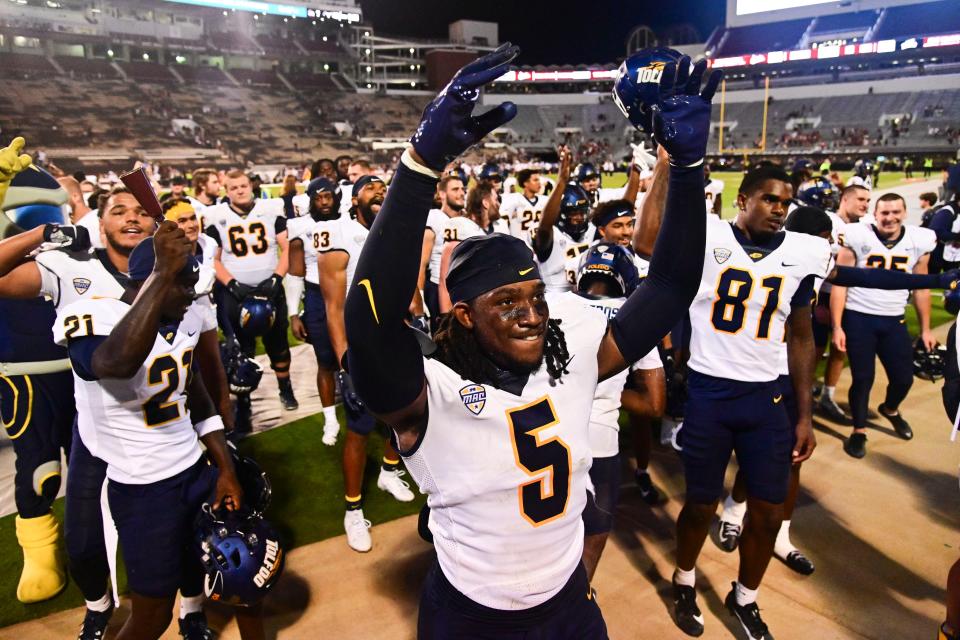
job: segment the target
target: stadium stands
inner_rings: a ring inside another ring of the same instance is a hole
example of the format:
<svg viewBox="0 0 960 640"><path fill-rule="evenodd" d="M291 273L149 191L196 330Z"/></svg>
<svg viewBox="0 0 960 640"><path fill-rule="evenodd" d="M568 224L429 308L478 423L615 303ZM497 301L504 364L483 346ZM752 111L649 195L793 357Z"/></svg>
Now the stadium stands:
<svg viewBox="0 0 960 640"><path fill-rule="evenodd" d="M209 66L201 66L179 65L175 67L176 71L187 84L196 83L204 85L209 84L231 84L231 80L222 70L217 67Z"/></svg>
<svg viewBox="0 0 960 640"><path fill-rule="evenodd" d="M775 27L765 24L728 28L719 43L715 56L724 57L765 51L788 50L796 46L810 24L810 19L802 19L776 23Z"/></svg>
<svg viewBox="0 0 960 640"><path fill-rule="evenodd" d="M822 16L815 19L811 31L811 35L826 35L843 32L865 32L876 23L880 11L868 11L857 12Z"/></svg>
<svg viewBox="0 0 960 640"><path fill-rule="evenodd" d="M0 65L0 76L20 78L25 77L41 77L56 73L56 69L52 66L45 56L40 55L13 53L5 53L3 56L3 61Z"/></svg>
<svg viewBox="0 0 960 640"><path fill-rule="evenodd" d="M960 31L960 8L955 0L942 0L938 2L905 6L891 7L884 10L873 38L877 40L912 36L925 34L932 35L943 33L954 33Z"/></svg>
<svg viewBox="0 0 960 640"><path fill-rule="evenodd" d="M176 81L175 77L167 66L155 63L135 61L117 63L128 77L134 80L147 83L171 83Z"/></svg>
<svg viewBox="0 0 960 640"><path fill-rule="evenodd" d="M117 71L110 61L102 59L87 58L74 56L55 56L54 60L64 71L77 77L102 78L114 78L119 77Z"/></svg>
<svg viewBox="0 0 960 640"><path fill-rule="evenodd" d="M240 83L250 85L258 85L275 86L283 84L274 71L265 70L233 69L229 71L233 77L237 79Z"/></svg>

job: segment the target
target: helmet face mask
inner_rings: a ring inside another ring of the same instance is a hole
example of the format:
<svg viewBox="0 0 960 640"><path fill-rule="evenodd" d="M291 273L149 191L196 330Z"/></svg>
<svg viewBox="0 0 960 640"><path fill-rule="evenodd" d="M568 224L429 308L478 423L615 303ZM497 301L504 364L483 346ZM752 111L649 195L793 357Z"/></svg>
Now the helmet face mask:
<svg viewBox="0 0 960 640"><path fill-rule="evenodd" d="M589 199L586 192L579 185L571 184L565 188L561 201L559 217L556 226L562 231L578 242L589 227ZM571 217L580 213L580 221L576 222L572 221Z"/></svg>
<svg viewBox="0 0 960 640"><path fill-rule="evenodd" d="M922 340L918 339L914 345L913 367L914 375L919 378L928 381L935 382L939 379L944 377L947 358L947 350L945 346L941 345L936 346L928 352Z"/></svg>

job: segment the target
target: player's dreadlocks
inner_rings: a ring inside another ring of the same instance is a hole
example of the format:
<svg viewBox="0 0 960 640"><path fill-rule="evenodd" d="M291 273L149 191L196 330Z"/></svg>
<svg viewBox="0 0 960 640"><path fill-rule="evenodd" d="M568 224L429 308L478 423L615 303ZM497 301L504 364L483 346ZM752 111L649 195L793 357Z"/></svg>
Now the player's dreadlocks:
<svg viewBox="0 0 960 640"><path fill-rule="evenodd" d="M434 336L434 341L438 347L437 358L466 379L486 383L497 380L498 368L488 357L484 355L472 332L456 320L453 313L447 313L440 316L437 331ZM547 323L544 350L544 360L549 374L553 380L559 381L564 373L568 373L567 366L571 362L565 336L560 326L562 320L550 318Z"/></svg>

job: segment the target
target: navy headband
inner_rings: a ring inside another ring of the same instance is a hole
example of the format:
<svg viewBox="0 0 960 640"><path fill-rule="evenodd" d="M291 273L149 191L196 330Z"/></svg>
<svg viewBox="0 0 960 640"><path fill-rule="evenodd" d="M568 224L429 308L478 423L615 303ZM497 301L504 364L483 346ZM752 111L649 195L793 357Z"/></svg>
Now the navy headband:
<svg viewBox="0 0 960 640"><path fill-rule="evenodd" d="M452 303L467 301L502 286L515 283L542 279L538 266L534 259L531 249L519 238L499 233L473 237L460 243L453 251L450 268L445 281Z"/></svg>

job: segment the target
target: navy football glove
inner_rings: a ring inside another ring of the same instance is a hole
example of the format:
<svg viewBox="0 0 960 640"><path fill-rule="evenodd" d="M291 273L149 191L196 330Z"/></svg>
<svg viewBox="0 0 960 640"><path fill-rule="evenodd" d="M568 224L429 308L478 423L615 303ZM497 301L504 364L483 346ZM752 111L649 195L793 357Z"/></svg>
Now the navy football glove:
<svg viewBox="0 0 960 640"><path fill-rule="evenodd" d="M226 286L227 291L238 301L242 302L246 297L252 293L254 289L248 285L241 284L235 279L231 279Z"/></svg>
<svg viewBox="0 0 960 640"><path fill-rule="evenodd" d="M429 318L425 315L418 315L413 317L410 323L411 327L419 331L428 335L430 334L430 325Z"/></svg>
<svg viewBox="0 0 960 640"><path fill-rule="evenodd" d="M364 404L354 389L352 382L349 375L346 371L341 369L336 372L335 376L337 384L339 388L345 409L350 412L355 416L362 414L364 411Z"/></svg>
<svg viewBox="0 0 960 640"><path fill-rule="evenodd" d="M960 270L954 269L939 274L939 282L938 287L945 290L952 290L957 289L960 284Z"/></svg>
<svg viewBox="0 0 960 640"><path fill-rule="evenodd" d="M723 74L718 70L711 71L701 92L700 86L707 64L703 59L690 69L690 57L684 56L676 64L670 63L666 65L661 78L658 102L652 106L654 137L667 150L672 165L684 167L697 166L705 157L710 128L711 101Z"/></svg>
<svg viewBox="0 0 960 640"><path fill-rule="evenodd" d="M71 251L87 251L91 246L91 242L88 230L84 227L49 223L44 226L43 232L44 244L48 246Z"/></svg>
<svg viewBox="0 0 960 640"><path fill-rule="evenodd" d="M282 277L277 274L272 274L270 277L260 282L254 290L255 293L261 294L272 300L277 296L281 289L282 283Z"/></svg>
<svg viewBox="0 0 960 640"><path fill-rule="evenodd" d="M421 121L411 140L414 150L427 166L440 172L453 160L493 130L511 120L517 114L516 106L510 102L505 102L478 116L471 115L480 95L480 88L506 73L509 63L519 54L519 48L505 42L496 50L474 61L460 69L450 82L424 110Z"/></svg>

